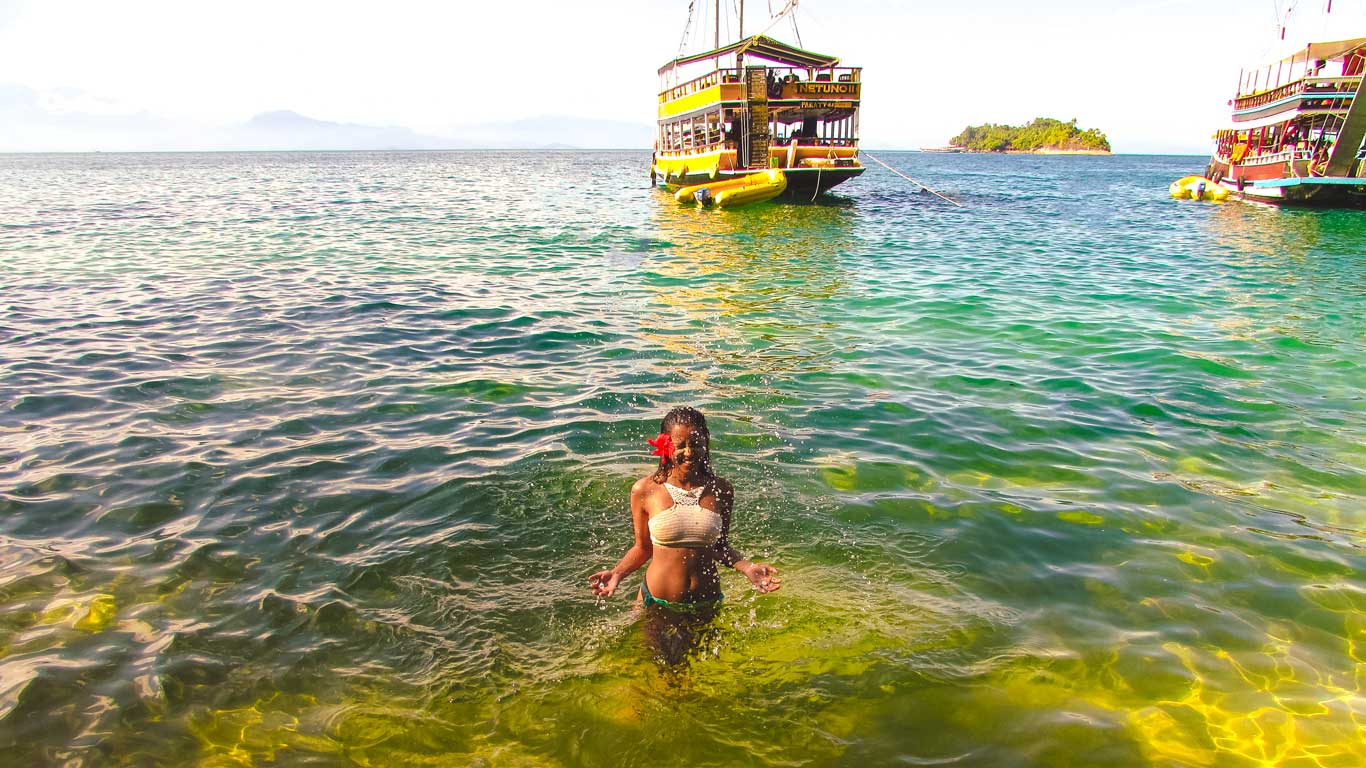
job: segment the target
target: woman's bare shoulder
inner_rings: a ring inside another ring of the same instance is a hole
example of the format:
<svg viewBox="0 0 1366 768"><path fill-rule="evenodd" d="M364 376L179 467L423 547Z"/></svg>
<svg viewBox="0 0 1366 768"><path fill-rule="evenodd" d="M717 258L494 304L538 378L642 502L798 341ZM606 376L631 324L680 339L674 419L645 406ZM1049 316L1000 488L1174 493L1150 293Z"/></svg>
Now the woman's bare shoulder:
<svg viewBox="0 0 1366 768"><path fill-rule="evenodd" d="M631 489L632 496L648 494L650 491L662 487L655 479L653 475L647 475L634 482Z"/></svg>

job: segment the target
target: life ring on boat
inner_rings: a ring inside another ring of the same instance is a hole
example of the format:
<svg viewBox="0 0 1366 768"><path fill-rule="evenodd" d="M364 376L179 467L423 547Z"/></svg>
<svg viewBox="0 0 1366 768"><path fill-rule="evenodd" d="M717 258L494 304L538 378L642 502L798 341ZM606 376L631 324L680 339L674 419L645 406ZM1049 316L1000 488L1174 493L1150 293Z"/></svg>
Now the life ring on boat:
<svg viewBox="0 0 1366 768"><path fill-rule="evenodd" d="M1235 163L1241 162L1246 156L1250 146L1246 143L1240 143L1235 145L1234 145L1230 153L1230 160Z"/></svg>

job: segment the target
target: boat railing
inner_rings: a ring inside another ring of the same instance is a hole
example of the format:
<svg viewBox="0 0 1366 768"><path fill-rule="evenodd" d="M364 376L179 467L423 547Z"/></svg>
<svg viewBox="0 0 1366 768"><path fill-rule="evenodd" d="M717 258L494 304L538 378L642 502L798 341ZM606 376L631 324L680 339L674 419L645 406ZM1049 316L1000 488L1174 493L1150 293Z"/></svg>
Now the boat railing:
<svg viewBox="0 0 1366 768"><path fill-rule="evenodd" d="M1354 96L1361 83L1362 77L1357 75L1337 77L1308 77L1268 90L1262 91L1235 99L1234 106L1235 111L1239 111L1262 106L1300 95L1316 97Z"/></svg>
<svg viewBox="0 0 1366 768"><path fill-rule="evenodd" d="M859 83L861 79L861 68L852 67L804 68L769 67L770 82L787 83L807 82L824 83ZM723 68L715 70L693 79L676 85L660 92L659 103L664 103L723 84L742 85L744 73L744 68Z"/></svg>
<svg viewBox="0 0 1366 768"><path fill-rule="evenodd" d="M858 140L854 138L798 137L797 142L798 148L821 147L852 147L857 146ZM785 138L775 138L771 146L776 149L784 149L791 145L791 137Z"/></svg>
<svg viewBox="0 0 1366 768"><path fill-rule="evenodd" d="M738 80L732 80L728 75L733 74L734 70L715 70L701 76L677 85L660 92L658 102L662 104L710 88L723 82L738 82Z"/></svg>
<svg viewBox="0 0 1366 768"><path fill-rule="evenodd" d="M1271 165L1289 162L1296 159L1308 159L1312 153L1307 153L1293 149L1287 149L1279 151L1248 156L1238 164L1242 166L1256 166Z"/></svg>
<svg viewBox="0 0 1366 768"><path fill-rule="evenodd" d="M726 139L721 139L689 146L659 149L655 151L657 156L666 158L681 157L695 157L700 152L710 153L715 152L735 152L739 150L739 142Z"/></svg>

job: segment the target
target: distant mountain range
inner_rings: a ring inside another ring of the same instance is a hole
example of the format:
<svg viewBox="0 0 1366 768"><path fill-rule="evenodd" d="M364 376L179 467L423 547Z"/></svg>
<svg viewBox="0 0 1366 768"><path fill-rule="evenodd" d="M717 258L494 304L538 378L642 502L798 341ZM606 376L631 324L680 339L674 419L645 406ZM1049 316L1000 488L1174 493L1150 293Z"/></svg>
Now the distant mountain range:
<svg viewBox="0 0 1366 768"><path fill-rule="evenodd" d="M507 122L454 126L440 131L441 135L422 134L404 127L381 127L317 120L289 111L276 111L257 115L235 131L235 149L372 149L377 150L420 149L497 148L518 149L529 148L642 149L651 146L654 132L647 124L548 116Z"/></svg>
<svg viewBox="0 0 1366 768"><path fill-rule="evenodd" d="M212 125L179 122L147 113L92 112L68 107L53 108L40 94L24 87L0 85L0 152L91 151L295 150L424 150L480 148L499 149L649 149L653 140L653 126L642 123L547 116L504 122L449 126L423 134L402 126L378 126L320 120L287 110L260 113L242 124Z"/></svg>
<svg viewBox="0 0 1366 768"><path fill-rule="evenodd" d="M244 124L227 129L230 148L263 150L446 149L468 146L452 139L419 134L405 127L373 126L317 120L291 111L274 111L256 115Z"/></svg>

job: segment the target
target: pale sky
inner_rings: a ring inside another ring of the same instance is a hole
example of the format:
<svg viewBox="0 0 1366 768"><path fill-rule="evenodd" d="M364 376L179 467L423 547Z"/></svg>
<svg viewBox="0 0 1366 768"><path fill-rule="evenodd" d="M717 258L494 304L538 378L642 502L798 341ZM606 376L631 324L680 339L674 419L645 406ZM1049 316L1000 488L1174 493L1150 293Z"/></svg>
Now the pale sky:
<svg viewBox="0 0 1366 768"><path fill-rule="evenodd" d="M0 116L8 99L29 98L29 109L0 127L0 145L38 110L49 115L148 116L184 127L235 124L267 110L292 110L320 120L403 127L440 135L449 126L558 115L653 124L658 66L677 55L687 15L688 0L516 0L424 2L416 0L0 0ZM1294 3L1289 39L1304 41L1366 36L1366 0L1334 0L1332 14L1323 16L1324 0L1030 0L801 0L797 12L803 47L841 57L845 65L864 67L862 131L866 147L940 146L967 124L1024 122L1041 115L1105 130L1118 152L1206 152L1210 134L1225 121L1240 69L1266 63L1279 55L1276 14ZM766 26L769 0L747 0L747 32ZM774 35L793 43L790 24L783 23Z"/></svg>

